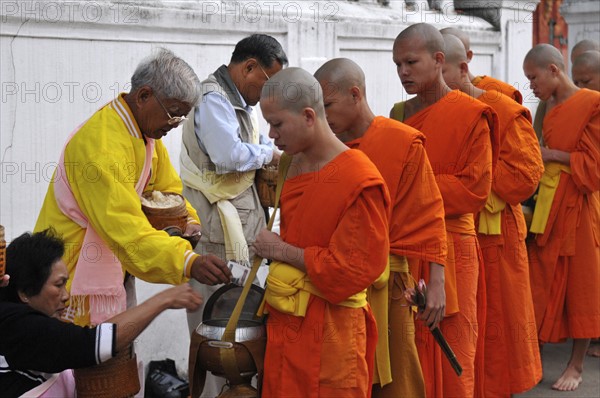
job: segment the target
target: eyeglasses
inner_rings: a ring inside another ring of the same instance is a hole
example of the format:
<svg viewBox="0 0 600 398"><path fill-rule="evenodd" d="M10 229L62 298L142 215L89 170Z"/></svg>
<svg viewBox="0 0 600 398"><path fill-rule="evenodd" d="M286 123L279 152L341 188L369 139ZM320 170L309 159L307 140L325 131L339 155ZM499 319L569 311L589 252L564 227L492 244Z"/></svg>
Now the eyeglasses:
<svg viewBox="0 0 600 398"><path fill-rule="evenodd" d="M260 64L257 63L258 66L261 70L265 76L268 81L270 78L266 72L265 71Z"/></svg>
<svg viewBox="0 0 600 398"><path fill-rule="evenodd" d="M186 116L174 116L176 117L171 116L167 109L166 108L159 99L157 95L154 95L154 97L166 113L169 118L168 122L167 120L168 125L172 126L176 126L183 122L183 121L187 120Z"/></svg>

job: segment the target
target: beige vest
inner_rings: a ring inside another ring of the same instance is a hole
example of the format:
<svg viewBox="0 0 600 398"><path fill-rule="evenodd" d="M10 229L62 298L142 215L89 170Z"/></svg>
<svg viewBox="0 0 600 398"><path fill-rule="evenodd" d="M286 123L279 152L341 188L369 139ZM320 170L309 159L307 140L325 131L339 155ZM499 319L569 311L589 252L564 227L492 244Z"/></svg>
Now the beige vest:
<svg viewBox="0 0 600 398"><path fill-rule="evenodd" d="M202 237L195 251L201 254L212 253L222 258L236 259L236 255L230 250L226 250L225 243L226 239L217 204L201 192L188 185L182 175L183 187L183 194L197 211L202 225ZM232 173L227 178L242 181L250 181L247 188L229 200L238 213L245 239L248 246L252 244L260 230L266 226L263 209L260 203L254 180L253 171L244 173ZM221 66L217 71L202 82L202 96L210 92L220 92L233 104L240 127L240 138L242 142L253 143L253 128L251 116L243 107L238 93L234 88L225 66ZM201 150L195 132L194 119L195 107L183 127L182 157L186 154L201 173L213 172L217 169L208 155ZM248 251L248 247L234 247L235 253L242 249L250 260L254 253Z"/></svg>

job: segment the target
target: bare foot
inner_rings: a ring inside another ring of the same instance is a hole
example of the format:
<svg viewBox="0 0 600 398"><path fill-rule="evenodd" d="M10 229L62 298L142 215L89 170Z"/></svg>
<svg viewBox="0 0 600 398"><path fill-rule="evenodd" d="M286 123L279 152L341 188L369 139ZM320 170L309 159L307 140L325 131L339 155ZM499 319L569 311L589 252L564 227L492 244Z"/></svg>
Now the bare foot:
<svg viewBox="0 0 600 398"><path fill-rule="evenodd" d="M579 385L582 381L582 376L581 378L582 371L576 369L573 365L568 365L562 375L552 387L552 389L562 391L573 391L577 389Z"/></svg>
<svg viewBox="0 0 600 398"><path fill-rule="evenodd" d="M587 355L593 357L600 357L600 344L596 341L595 343L590 345L590 347L587 351Z"/></svg>

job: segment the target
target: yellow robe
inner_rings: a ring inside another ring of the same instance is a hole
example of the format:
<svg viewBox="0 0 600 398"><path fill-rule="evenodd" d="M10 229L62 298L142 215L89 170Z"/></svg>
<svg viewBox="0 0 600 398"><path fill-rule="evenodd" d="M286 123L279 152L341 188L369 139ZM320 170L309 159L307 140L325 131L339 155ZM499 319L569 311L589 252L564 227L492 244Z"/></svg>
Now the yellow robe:
<svg viewBox="0 0 600 398"><path fill-rule="evenodd" d="M151 226L141 209L141 203L135 187L143 167L145 156L145 142L129 108L121 95L98 111L80 127L65 149L65 170L74 196L81 210L95 230L122 263L123 270L148 282L178 284L188 280L191 264L198 255L193 252L190 243L178 237L169 237L165 231L158 231ZM54 191L54 178L65 178L55 173L49 187L34 230L39 231L52 227L60 234L65 242L65 253L63 258L69 270L68 290L70 291L76 264L81 251L85 230L61 212L56 201ZM166 148L160 140L156 140L152 161L152 172L144 191L155 190L181 193L181 182L169 159ZM187 208L191 218L190 222L199 222L196 212L188 203ZM74 321L83 326L89 323L88 315ZM84 248L86 254L91 257L95 255L94 248Z"/></svg>

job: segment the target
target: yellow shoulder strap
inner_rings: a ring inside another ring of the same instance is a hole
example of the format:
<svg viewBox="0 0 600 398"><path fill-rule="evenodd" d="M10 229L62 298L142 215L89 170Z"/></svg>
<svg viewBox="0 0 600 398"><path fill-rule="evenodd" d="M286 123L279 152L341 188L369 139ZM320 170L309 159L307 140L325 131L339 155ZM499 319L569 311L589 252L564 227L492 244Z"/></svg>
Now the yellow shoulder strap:
<svg viewBox="0 0 600 398"><path fill-rule="evenodd" d="M399 103L395 103L392 109L392 113L391 115L392 119L402 122L404 121L404 108L405 102L397 102Z"/></svg>

